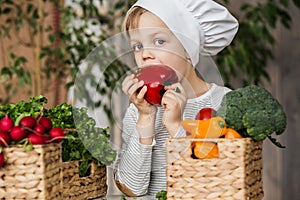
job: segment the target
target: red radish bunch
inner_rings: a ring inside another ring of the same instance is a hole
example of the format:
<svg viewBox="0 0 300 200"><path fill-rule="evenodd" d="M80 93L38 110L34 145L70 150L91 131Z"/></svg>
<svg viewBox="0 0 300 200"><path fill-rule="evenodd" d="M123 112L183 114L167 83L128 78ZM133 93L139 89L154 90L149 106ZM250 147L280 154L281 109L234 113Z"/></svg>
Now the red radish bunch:
<svg viewBox="0 0 300 200"><path fill-rule="evenodd" d="M5 146L9 144L10 142L10 138L8 133L6 132L0 131L0 146Z"/></svg>
<svg viewBox="0 0 300 200"><path fill-rule="evenodd" d="M7 115L0 120L0 149L11 144L15 144L28 143L32 145L55 143L61 142L64 138L65 132L62 128L56 127L52 127L52 121L47 117L41 117L37 119L35 117L29 116L22 117L19 122L20 123L16 123ZM4 159L3 154L0 153L0 169L4 163Z"/></svg>
<svg viewBox="0 0 300 200"><path fill-rule="evenodd" d="M52 128L49 133L50 137L51 138L52 138L54 142L59 142L63 140L64 138L64 130L60 128Z"/></svg>
<svg viewBox="0 0 300 200"><path fill-rule="evenodd" d="M38 119L38 124L44 127L45 129L45 131L50 131L52 128L52 122L49 118L45 117L42 117Z"/></svg>
<svg viewBox="0 0 300 200"><path fill-rule="evenodd" d="M8 116L7 115L1 119L0 122L0 130L4 131L2 132L7 132L11 130L11 129L14 125L14 123L12 119Z"/></svg>
<svg viewBox="0 0 300 200"><path fill-rule="evenodd" d="M13 141L19 141L27 137L28 133L27 135L28 131L23 128L19 126L15 126L15 128L14 126L10 132L10 136Z"/></svg>
<svg viewBox="0 0 300 200"><path fill-rule="evenodd" d="M31 116L26 116L22 118L19 123L19 126L24 127L30 129L34 129L35 126L37 122L35 118Z"/></svg>

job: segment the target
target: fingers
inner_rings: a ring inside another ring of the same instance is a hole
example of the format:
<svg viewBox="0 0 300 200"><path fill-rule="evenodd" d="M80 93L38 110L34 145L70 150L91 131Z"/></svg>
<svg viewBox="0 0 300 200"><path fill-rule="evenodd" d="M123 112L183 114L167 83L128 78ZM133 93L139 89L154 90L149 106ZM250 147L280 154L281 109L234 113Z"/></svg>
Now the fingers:
<svg viewBox="0 0 300 200"><path fill-rule="evenodd" d="M128 76L123 80L122 85L122 89L125 94L128 95L128 92L129 88L133 85L131 84L135 84L133 83L137 81L135 80L134 79L134 75L132 74Z"/></svg>
<svg viewBox="0 0 300 200"><path fill-rule="evenodd" d="M180 83L176 83L168 86L165 86L165 89L169 92L173 92L184 95L185 97L185 92L181 84Z"/></svg>
<svg viewBox="0 0 300 200"><path fill-rule="evenodd" d="M139 92L137 96L138 101L139 100L143 100L145 95L147 91L147 86L144 85Z"/></svg>
<svg viewBox="0 0 300 200"><path fill-rule="evenodd" d="M167 105L168 105L173 108L177 106L183 106L185 103L187 98L184 90L181 84L179 83L177 83L169 86L165 86L166 91L162 99L162 105L165 109Z"/></svg>
<svg viewBox="0 0 300 200"><path fill-rule="evenodd" d="M129 97L136 93L138 92L136 91L144 85L144 82L143 81L139 81L135 78L134 80L133 78L133 83L128 89L128 95Z"/></svg>
<svg viewBox="0 0 300 200"><path fill-rule="evenodd" d="M127 76L122 83L122 88L123 92L127 95L131 103L133 103L137 108L141 117L142 113L144 115L151 115L151 117L153 113L155 114L157 110L157 108L149 103L144 98L147 91L147 87L148 86L144 85L144 81L138 81L134 74L130 74L132 75Z"/></svg>
<svg viewBox="0 0 300 200"><path fill-rule="evenodd" d="M186 95L184 90L181 84L179 83L177 83L169 86L165 86L166 91L167 90L165 94L167 98L168 97L174 99L178 99L176 98L182 99L180 100L186 99Z"/></svg>
<svg viewBox="0 0 300 200"><path fill-rule="evenodd" d="M161 105L165 108L172 109L178 109L182 110L184 108L182 108L185 103L185 96L184 96L180 94L176 94L176 92L174 91L168 91L170 92L166 92L162 99Z"/></svg>
<svg viewBox="0 0 300 200"><path fill-rule="evenodd" d="M144 82L142 81L138 81L138 79L134 77L136 76L134 74L130 74L132 75L127 76L124 80L122 84L122 89L125 94L129 97L130 97L137 92L137 90L143 86L144 84Z"/></svg>

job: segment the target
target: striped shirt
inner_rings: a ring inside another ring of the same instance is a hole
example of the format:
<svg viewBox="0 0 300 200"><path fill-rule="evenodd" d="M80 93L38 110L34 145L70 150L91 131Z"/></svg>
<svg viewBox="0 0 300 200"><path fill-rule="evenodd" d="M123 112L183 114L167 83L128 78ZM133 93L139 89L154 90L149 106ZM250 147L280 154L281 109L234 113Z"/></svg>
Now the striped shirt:
<svg viewBox="0 0 300 200"><path fill-rule="evenodd" d="M162 117L164 111L162 107L158 107L158 109L155 124L154 140L152 145L144 145L139 143L139 136L136 127L138 116L138 109L132 104L130 104L123 119L122 140L122 146L118 156L115 168L115 179L119 182L123 184L138 196L145 195L153 195L162 190L166 190L166 147L165 140L170 137L170 136L162 122ZM192 99L188 99L183 115L183 119L195 119L196 115L201 108L208 107L214 108L216 110L218 109L223 97L231 89L212 84L212 87L204 94L198 97ZM182 137L187 136L182 126L175 136L176 137Z"/></svg>

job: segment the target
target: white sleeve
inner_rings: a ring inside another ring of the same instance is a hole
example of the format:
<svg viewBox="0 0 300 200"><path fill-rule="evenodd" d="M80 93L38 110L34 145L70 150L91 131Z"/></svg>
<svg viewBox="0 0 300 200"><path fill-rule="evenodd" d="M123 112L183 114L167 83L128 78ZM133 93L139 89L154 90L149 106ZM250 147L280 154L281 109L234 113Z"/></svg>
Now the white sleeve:
<svg viewBox="0 0 300 200"><path fill-rule="evenodd" d="M149 184L151 171L152 149L153 145L155 145L155 141L153 141L152 145L144 145L139 143L139 138L137 130L136 131L137 111L131 105L127 110L127 111L123 120L122 139L122 147L119 153L115 169L115 179L126 186L129 189L137 196L143 195L147 193Z"/></svg>

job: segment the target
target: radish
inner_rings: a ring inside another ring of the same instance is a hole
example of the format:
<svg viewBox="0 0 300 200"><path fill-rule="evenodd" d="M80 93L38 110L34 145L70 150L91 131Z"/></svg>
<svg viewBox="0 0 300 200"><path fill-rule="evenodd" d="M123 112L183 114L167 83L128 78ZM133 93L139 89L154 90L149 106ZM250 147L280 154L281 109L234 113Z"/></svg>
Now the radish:
<svg viewBox="0 0 300 200"><path fill-rule="evenodd" d="M28 140L31 144L45 144L45 140L43 136L37 135L33 133L31 133L30 135L29 133Z"/></svg>
<svg viewBox="0 0 300 200"><path fill-rule="evenodd" d="M14 126L16 127L13 127L10 133L11 138L15 141L19 141L25 138L26 136L27 138L27 133L23 128L19 126Z"/></svg>
<svg viewBox="0 0 300 200"><path fill-rule="evenodd" d="M33 132L37 134L38 135L43 135L45 132L45 130L44 126L43 126L39 124L37 124L34 128Z"/></svg>
<svg viewBox="0 0 300 200"><path fill-rule="evenodd" d="M1 132L0 130L0 146L4 146L9 145L10 142L10 138L7 132L2 132L4 131Z"/></svg>
<svg viewBox="0 0 300 200"><path fill-rule="evenodd" d="M52 127L52 121L47 117L42 117L38 120L38 124L42 125L45 129L46 132L50 131Z"/></svg>
<svg viewBox="0 0 300 200"><path fill-rule="evenodd" d="M51 142L51 137L48 135L43 135L44 142L47 144Z"/></svg>
<svg viewBox="0 0 300 200"><path fill-rule="evenodd" d="M59 142L63 140L64 139L65 133L63 129L58 127L54 128L52 128L49 133L50 136L54 142Z"/></svg>
<svg viewBox="0 0 300 200"><path fill-rule="evenodd" d="M0 168L2 168L5 162L5 160L3 154L1 152L0 157Z"/></svg>
<svg viewBox="0 0 300 200"><path fill-rule="evenodd" d="M0 122L0 130L5 131L3 132L7 132L11 130L14 125L14 123L12 119L8 116L7 115L1 119Z"/></svg>
<svg viewBox="0 0 300 200"><path fill-rule="evenodd" d="M19 125L20 126L25 128L34 129L34 128L36 124L36 119L34 117L30 116L26 116L24 117L20 120Z"/></svg>

